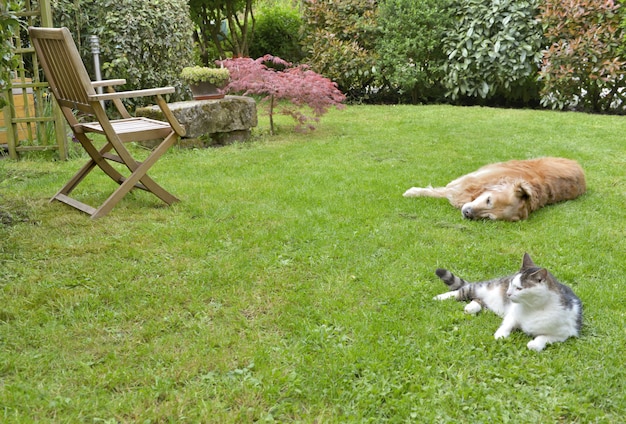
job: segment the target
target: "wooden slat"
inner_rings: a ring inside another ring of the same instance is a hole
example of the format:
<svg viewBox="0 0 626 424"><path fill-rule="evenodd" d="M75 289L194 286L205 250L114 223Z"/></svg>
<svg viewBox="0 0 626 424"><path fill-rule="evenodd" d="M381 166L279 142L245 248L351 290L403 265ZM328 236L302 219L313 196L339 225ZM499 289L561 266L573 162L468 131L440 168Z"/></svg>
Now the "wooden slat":
<svg viewBox="0 0 626 424"><path fill-rule="evenodd" d="M45 82L30 82L27 80L24 82L18 82L14 80L11 84L12 89L31 88L44 88L48 86L49 85Z"/></svg>
<svg viewBox="0 0 626 424"><path fill-rule="evenodd" d="M22 146L17 146L16 149L18 152L47 151L51 150L55 150L59 147L55 145L39 146L26 146L20 145Z"/></svg>
<svg viewBox="0 0 626 424"><path fill-rule="evenodd" d="M110 80L92 81L92 86L95 87L104 87L109 86L122 85L126 84L126 80L124 79L114 79Z"/></svg>
<svg viewBox="0 0 626 424"><path fill-rule="evenodd" d="M167 121L168 121L176 133L181 137L185 136L186 132L185 128L181 125L177 119L173 114L164 99L159 95L157 98L157 103Z"/></svg>
<svg viewBox="0 0 626 424"><path fill-rule="evenodd" d="M90 215L92 215L96 212L96 208L94 208L86 204L69 197L63 194L58 194L53 198L61 202L71 206L84 212Z"/></svg>
<svg viewBox="0 0 626 424"><path fill-rule="evenodd" d="M172 87L162 87L160 88L149 89L126 91L120 92L99 94L89 95L88 97L90 101L94 101L109 100L127 98L133 98L175 93L175 89Z"/></svg>
<svg viewBox="0 0 626 424"><path fill-rule="evenodd" d="M18 123L39 122L51 122L56 121L54 117L49 116L47 117L36 117L20 118L16 118L11 121L14 123Z"/></svg>
<svg viewBox="0 0 626 424"><path fill-rule="evenodd" d="M160 121L152 120L148 118L129 118L129 119L109 121L117 134L127 134L129 135L135 133L139 136L141 132L148 131L152 131L171 130L170 124ZM97 122L92 122L88 123L83 123L79 125L87 131L100 133L104 133L102 126Z"/></svg>

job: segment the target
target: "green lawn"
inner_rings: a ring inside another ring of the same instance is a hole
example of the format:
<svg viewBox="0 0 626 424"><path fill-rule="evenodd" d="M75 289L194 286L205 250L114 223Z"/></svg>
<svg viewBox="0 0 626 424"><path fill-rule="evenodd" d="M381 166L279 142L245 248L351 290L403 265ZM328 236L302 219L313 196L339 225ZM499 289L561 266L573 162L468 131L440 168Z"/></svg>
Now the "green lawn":
<svg viewBox="0 0 626 424"><path fill-rule="evenodd" d="M265 116L252 143L205 150L171 150L153 169L151 175L183 201L168 208L146 192L131 193L105 218L95 221L61 203L47 201L84 161L52 162L33 157L16 162L0 159L0 344L0 421L7 423L56 422L62 423L329 422L408 422L619 423L626 417L626 295L626 118L560 112L438 106L351 106L324 116L315 133L291 133L289 119L279 118L280 134L269 138ZM488 312L473 317L463 314L463 304L431 300L445 289L433 271L442 266L471 281L506 275L518 270L525 251L578 294L585 307L583 335L537 353L525 348L529 338L520 332L505 340L492 339L501 319ZM411 185L442 185L489 162L558 155L578 160L587 172L588 193L576 200L544 208L522 222L466 221L445 199L404 199L401 194ZM110 184L99 173L82 185L76 196L92 204L104 201Z"/></svg>

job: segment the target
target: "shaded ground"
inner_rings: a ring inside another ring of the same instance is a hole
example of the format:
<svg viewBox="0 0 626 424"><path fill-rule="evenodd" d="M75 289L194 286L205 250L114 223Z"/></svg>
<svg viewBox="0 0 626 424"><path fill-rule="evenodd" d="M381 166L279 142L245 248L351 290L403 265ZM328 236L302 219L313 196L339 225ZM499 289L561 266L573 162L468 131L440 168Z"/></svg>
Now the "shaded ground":
<svg viewBox="0 0 626 424"><path fill-rule="evenodd" d="M8 227L20 222L30 222L31 220L28 215L28 214L23 205L9 204L4 203L0 205L0 226Z"/></svg>

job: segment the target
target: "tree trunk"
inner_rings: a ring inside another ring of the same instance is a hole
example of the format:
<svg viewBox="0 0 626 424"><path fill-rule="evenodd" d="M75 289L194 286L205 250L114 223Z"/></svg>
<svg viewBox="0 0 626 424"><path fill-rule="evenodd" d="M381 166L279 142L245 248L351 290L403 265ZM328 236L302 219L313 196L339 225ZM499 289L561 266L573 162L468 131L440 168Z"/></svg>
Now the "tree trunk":
<svg viewBox="0 0 626 424"><path fill-rule="evenodd" d="M274 100L274 96L273 93L270 97L269 115L270 125L270 133L273 137L274 133L275 135L274 130L273 116Z"/></svg>

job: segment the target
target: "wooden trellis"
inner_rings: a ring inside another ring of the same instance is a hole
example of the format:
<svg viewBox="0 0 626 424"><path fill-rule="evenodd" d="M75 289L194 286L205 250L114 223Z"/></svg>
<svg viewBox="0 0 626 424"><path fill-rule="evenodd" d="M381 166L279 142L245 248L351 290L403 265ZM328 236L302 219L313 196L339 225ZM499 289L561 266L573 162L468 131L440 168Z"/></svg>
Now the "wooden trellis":
<svg viewBox="0 0 626 424"><path fill-rule="evenodd" d="M24 9L16 14L24 24L13 33L12 41L15 48L14 53L20 58L20 63L17 69L13 70L13 80L4 94L8 102L2 113L3 122L0 122L0 144L6 143L10 158L18 159L20 153L32 151L57 150L60 159L67 160L67 135L64 118L53 98L47 91L48 84L40 79L41 74L38 61L30 42L26 28L30 26L53 27L50 0L40 0L36 2L29 0L24 0Z"/></svg>

